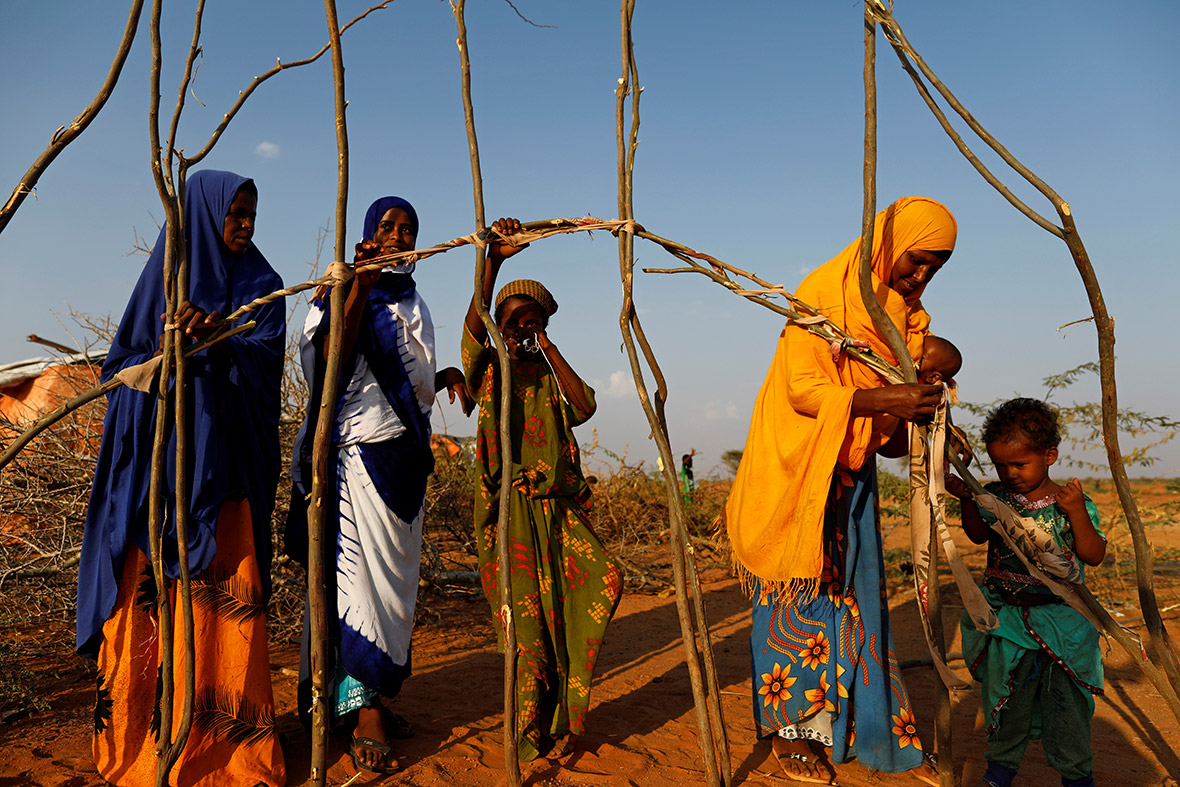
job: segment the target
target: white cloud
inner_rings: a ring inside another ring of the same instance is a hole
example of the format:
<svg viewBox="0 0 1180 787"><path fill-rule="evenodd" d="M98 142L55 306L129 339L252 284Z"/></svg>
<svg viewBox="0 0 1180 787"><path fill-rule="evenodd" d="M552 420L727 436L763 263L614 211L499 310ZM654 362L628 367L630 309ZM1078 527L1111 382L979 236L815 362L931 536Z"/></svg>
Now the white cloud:
<svg viewBox="0 0 1180 787"><path fill-rule="evenodd" d="M596 390L596 398L619 399L635 398L637 393L632 376L621 370L611 373L609 380L605 385L599 380L593 381L593 386Z"/></svg>
<svg viewBox="0 0 1180 787"><path fill-rule="evenodd" d="M267 141L263 141L256 146L254 152L262 158L271 159L279 158L280 153L280 148L277 144Z"/></svg>
<svg viewBox="0 0 1180 787"><path fill-rule="evenodd" d="M740 414L737 406L732 400L724 402L712 401L707 404L705 410L705 419L709 421L736 420Z"/></svg>

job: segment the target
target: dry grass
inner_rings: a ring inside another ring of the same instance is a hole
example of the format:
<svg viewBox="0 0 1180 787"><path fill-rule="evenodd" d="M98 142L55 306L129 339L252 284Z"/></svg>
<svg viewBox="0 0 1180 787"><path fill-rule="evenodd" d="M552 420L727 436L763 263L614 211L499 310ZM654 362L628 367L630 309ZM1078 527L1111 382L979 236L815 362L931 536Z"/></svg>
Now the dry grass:
<svg viewBox="0 0 1180 787"><path fill-rule="evenodd" d="M28 658L56 657L64 664L73 662L72 635L76 588L76 569L105 403L101 401L50 428L4 471L0 484L0 626L6 633L0 644L0 720L36 704L35 676L24 667ZM592 525L606 546L622 560L630 589L664 590L672 580L668 547L668 493L656 468L609 451L594 441L584 449L583 463L593 483ZM440 454L428 487L423 556L423 593L479 595L472 522L477 473L469 449L453 455ZM275 554L269 621L272 643L299 640L305 593L304 569L283 557L280 536L290 500L290 472L284 465L277 494L272 543ZM1160 601L1164 605L1175 602L1177 584L1167 572L1180 573L1180 481L1135 481L1144 519L1152 533L1165 576ZM1096 593L1134 598L1134 554L1108 481L1086 481L1086 489L1099 502L1110 543L1109 564L1090 573ZM728 556L717 527L730 482L704 478L685 505L685 518L699 562L728 566ZM280 428L283 456L289 456L307 398L306 386L294 364L292 346L284 379ZM882 473L882 506L887 531L904 511L905 484ZM81 391L93 384L97 370L79 366L74 382ZM57 634L30 651L28 632L43 629ZM10 438L18 425L0 422L0 443ZM899 565L908 558L900 553L892 556Z"/></svg>

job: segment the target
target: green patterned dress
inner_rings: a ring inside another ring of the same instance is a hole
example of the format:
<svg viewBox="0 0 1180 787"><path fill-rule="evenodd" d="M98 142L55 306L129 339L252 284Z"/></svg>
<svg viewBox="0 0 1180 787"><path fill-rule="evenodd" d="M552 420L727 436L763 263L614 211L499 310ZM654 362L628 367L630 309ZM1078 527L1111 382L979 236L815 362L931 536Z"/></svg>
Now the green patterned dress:
<svg viewBox="0 0 1180 787"><path fill-rule="evenodd" d="M513 611L518 648L517 689L519 757L523 762L537 758L556 738L583 732L593 674L607 628L622 593L622 573L588 525L590 489L582 473L572 428L588 419L563 398L556 378L544 360L535 361L512 361L511 439L512 487L508 530ZM496 619L501 608L497 540L500 486L504 464L499 451L499 365L493 348L476 342L465 327L461 354L468 384L479 405L476 455L481 471L479 494L475 502L475 529L483 589ZM587 401L594 405L593 390L584 385ZM504 632L497 627L502 650Z"/></svg>

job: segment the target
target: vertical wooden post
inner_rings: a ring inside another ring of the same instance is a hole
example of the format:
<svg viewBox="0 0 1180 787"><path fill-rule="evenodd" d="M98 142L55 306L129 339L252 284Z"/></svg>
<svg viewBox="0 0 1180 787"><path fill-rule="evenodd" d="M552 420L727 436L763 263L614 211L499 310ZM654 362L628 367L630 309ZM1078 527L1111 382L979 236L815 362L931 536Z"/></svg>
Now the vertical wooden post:
<svg viewBox="0 0 1180 787"><path fill-rule="evenodd" d="M507 783L512 787L518 787L521 782L517 737L516 674L518 656L508 547L508 525L513 468L511 444L511 365L506 345L484 299L485 249L477 244L474 296L480 318L497 351L500 372L499 447L501 461L501 480L497 529L498 563L501 608L500 615L504 641L504 692L503 705L504 719L503 742ZM471 91L471 74L464 0L457 0L453 5L457 28L457 44L460 52L461 88L472 173L474 210L477 231L484 230L486 221L482 187L482 178Z"/></svg>
<svg viewBox="0 0 1180 787"><path fill-rule="evenodd" d="M671 547L677 608L697 716L699 739L705 763L706 782L712 787L730 785L731 775L728 747L710 638L701 590L683 517L682 507L663 407L666 396L666 386L658 364L642 330L633 302L634 228L625 226L618 234L623 300L620 316L620 327L639 397L661 457L670 517ZM616 91L616 122L619 218L633 221L633 171L639 123L638 101L640 90L631 33L635 0L622 0L620 11L622 71ZM642 347L645 358L657 381L657 394L654 408L648 393L636 347L637 340ZM628 131L624 118L628 94L631 98L631 123ZM692 588L690 607L689 582ZM702 661L705 675L702 679Z"/></svg>
<svg viewBox="0 0 1180 787"><path fill-rule="evenodd" d="M312 491L309 512L308 584L310 645L309 662L312 690L312 736L311 781L317 785L325 785L327 775L327 732L329 717L327 690L329 678L327 644L326 552L325 533L326 495L335 495L337 490L327 487L327 467L331 457L331 441L338 397L343 331L344 287L337 285L331 289L328 348L324 385L313 443ZM338 184L334 260L343 262L346 254L348 175L348 148L343 60L335 0L324 0L332 54L338 163Z"/></svg>
<svg viewBox="0 0 1180 787"><path fill-rule="evenodd" d="M903 339L876 299L871 282L871 262L876 211L877 103L875 72L876 17L874 11L874 0L866 0L864 20L864 51L865 116L863 186L864 190L859 272L859 282L862 298L879 332L894 352L906 382L917 382L916 370ZM929 546L929 572L927 584L926 613L930 622L933 649L945 661L945 646L938 573L940 543L935 518L931 517ZM953 769L950 691L939 677L935 692L935 730L936 748L939 755L939 770L942 787L954 787ZM921 493L918 479L911 473L910 496ZM925 431L925 425L913 427Z"/></svg>

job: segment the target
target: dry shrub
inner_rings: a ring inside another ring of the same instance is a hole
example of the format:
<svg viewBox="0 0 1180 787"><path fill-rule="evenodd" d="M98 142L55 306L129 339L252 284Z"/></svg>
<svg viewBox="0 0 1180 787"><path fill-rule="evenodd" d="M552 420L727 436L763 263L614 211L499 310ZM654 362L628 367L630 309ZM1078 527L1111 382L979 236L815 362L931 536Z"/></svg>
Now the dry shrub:
<svg viewBox="0 0 1180 787"><path fill-rule="evenodd" d="M63 665L74 664L72 629L76 598L77 567L106 401L103 397L42 432L1 474L0 486L0 627L6 634L0 645L0 671L12 678L24 673L34 657ZM660 474L593 444L584 455L588 475L594 476L591 523L608 549L622 559L630 585L666 586L671 577L668 547L668 497ZM480 596L472 511L479 481L470 439L459 439L459 453L436 452L436 466L427 489L422 572L425 592ZM272 643L291 643L300 640L306 591L305 570L285 556L281 535L291 501L289 459L307 400L307 387L296 363L294 342L290 342L282 385L280 426L283 461L271 531L274 556L268 626ZM701 561L724 557L713 540L714 528L730 483L705 479L685 504L686 523ZM0 720L38 692L11 680L0 680ZM70 396L97 385L98 367L69 366ZM113 326L107 321L74 316L93 337L92 345L109 344ZM60 633L30 650L18 639L35 628L46 627ZM8 442L26 426L0 419L0 445Z"/></svg>
<svg viewBox="0 0 1180 787"><path fill-rule="evenodd" d="M662 472L642 461L633 464L625 454L617 454L601 446L595 434L594 442L583 448L583 463L593 487L591 525L606 547L622 561L629 582L643 584L653 579L664 583L671 582L671 560L668 545L670 524L668 491ZM698 561L727 565L728 555L723 543L721 516L731 483L727 480L704 479L699 481L694 492L686 496L677 489L672 492L682 497L685 526L693 543Z"/></svg>
<svg viewBox="0 0 1180 787"><path fill-rule="evenodd" d="M0 622L10 624L51 617L64 619L73 613L76 573L72 569L78 562L91 481L97 456L105 405L105 400L66 416L44 432L4 469L0 485ZM86 364L58 369L54 377L65 386L57 391L54 406L96 385L99 368ZM28 422L0 418L0 440L6 445L27 427Z"/></svg>

